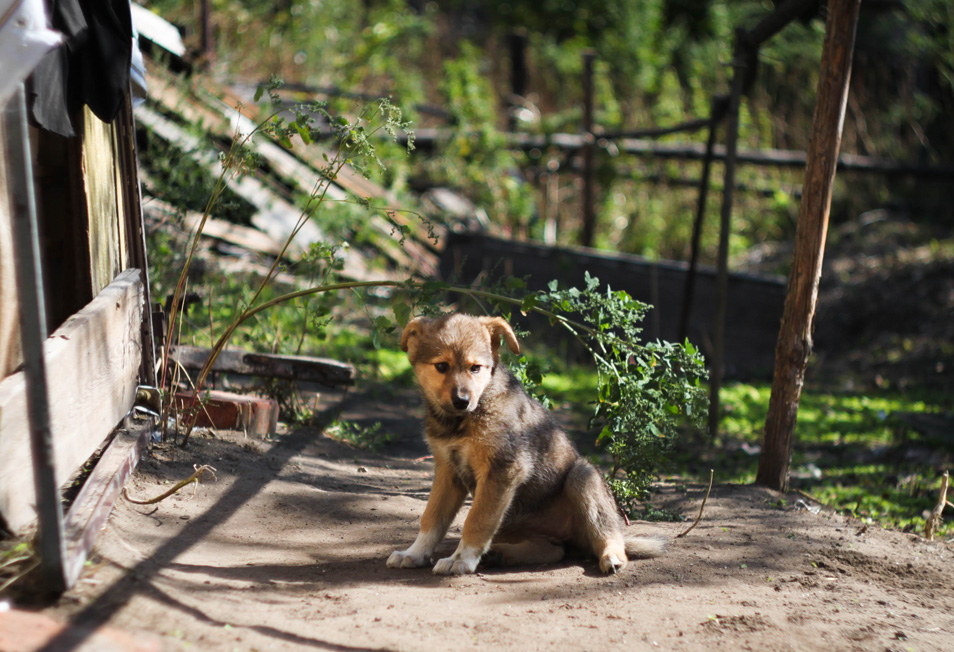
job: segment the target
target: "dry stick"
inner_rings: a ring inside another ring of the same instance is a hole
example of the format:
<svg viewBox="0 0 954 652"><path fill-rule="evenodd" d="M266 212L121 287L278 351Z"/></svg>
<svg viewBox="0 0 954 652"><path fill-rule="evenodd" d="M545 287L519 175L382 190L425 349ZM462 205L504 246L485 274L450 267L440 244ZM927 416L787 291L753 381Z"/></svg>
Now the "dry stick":
<svg viewBox="0 0 954 652"><path fill-rule="evenodd" d="M935 531L940 525L943 511L946 505L952 505L947 499L947 495L949 487L949 472L945 471L942 477L939 499L937 504L928 518L925 525L925 538L930 541L934 539Z"/></svg>
<svg viewBox="0 0 954 652"><path fill-rule="evenodd" d="M196 467L195 472L186 479L178 483L170 489L157 497L143 501L140 501L130 498L124 488L122 492L123 497L128 501L135 504L145 505L158 503L174 494L180 489L189 484L194 482L198 486L203 473L208 473L214 479L216 479L214 468L208 465Z"/></svg>
<svg viewBox="0 0 954 652"><path fill-rule="evenodd" d="M677 535L676 538L681 538L687 535L691 530L695 528L701 520L704 508L712 488L714 476L714 470L710 469L710 480L697 517L690 527L680 534Z"/></svg>
<svg viewBox="0 0 954 652"><path fill-rule="evenodd" d="M177 359L170 360L178 367L175 374L182 373L185 377L194 392L198 391L195 384L184 365ZM208 407L204 402L200 402L199 406L211 425L209 428L214 434L216 431L213 418L208 411ZM177 376L173 375L175 379Z"/></svg>

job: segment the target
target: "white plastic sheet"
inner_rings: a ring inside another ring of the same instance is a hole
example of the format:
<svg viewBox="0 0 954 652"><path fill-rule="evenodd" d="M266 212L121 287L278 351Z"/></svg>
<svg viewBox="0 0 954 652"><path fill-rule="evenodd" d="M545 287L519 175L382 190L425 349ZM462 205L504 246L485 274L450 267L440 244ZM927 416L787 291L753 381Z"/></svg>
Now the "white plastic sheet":
<svg viewBox="0 0 954 652"><path fill-rule="evenodd" d="M0 72L0 105L5 105L20 83L29 76L44 54L61 42L61 34L49 29L43 0L0 0Z"/></svg>
<svg viewBox="0 0 954 652"><path fill-rule="evenodd" d="M178 29L173 25L148 9L132 2L131 9L133 22L138 33L143 37L177 56L182 57L186 55L186 49Z"/></svg>

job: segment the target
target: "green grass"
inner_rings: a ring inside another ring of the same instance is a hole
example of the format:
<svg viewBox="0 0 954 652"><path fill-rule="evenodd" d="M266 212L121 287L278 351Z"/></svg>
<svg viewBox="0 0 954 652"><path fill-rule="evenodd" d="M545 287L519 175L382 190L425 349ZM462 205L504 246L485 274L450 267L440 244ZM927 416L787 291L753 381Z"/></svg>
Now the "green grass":
<svg viewBox="0 0 954 652"><path fill-rule="evenodd" d="M375 422L366 426L350 421L340 421L336 420L324 430L325 434L334 439L360 449L375 452L379 451L391 442L391 434L382 431L382 422Z"/></svg>
<svg viewBox="0 0 954 652"><path fill-rule="evenodd" d="M897 393L861 394L832 393L808 388L803 393L799 408L792 464L792 486L839 511L894 529L923 532L925 516L936 504L942 468L936 466L938 444L907 430L894 414L900 412L939 412L950 408L939 400ZM754 481L758 462L753 447L760 444L770 396L770 385L733 384L724 388L721 398L724 414L721 432L701 457L714 468L720 481L748 483ZM684 473L702 477L704 464L689 462L691 451L683 451ZM945 536L954 535L954 521L949 516L939 533Z"/></svg>

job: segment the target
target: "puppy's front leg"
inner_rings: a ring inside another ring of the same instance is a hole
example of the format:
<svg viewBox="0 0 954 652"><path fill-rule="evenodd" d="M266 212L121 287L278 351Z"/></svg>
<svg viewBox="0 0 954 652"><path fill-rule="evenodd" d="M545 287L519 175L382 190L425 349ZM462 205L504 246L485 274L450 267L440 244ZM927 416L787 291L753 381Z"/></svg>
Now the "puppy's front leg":
<svg viewBox="0 0 954 652"><path fill-rule="evenodd" d="M462 505L467 491L454 474L449 465L436 460L435 473L431 490L425 510L422 516L420 530L414 543L406 550L393 552L387 561L387 566L391 568L417 568L429 565L435 548L443 539L450 524Z"/></svg>
<svg viewBox="0 0 954 652"><path fill-rule="evenodd" d="M486 477L478 480L471 509L465 520L461 540L455 552L449 557L440 560L434 565L433 572L441 575L474 573L481 557L488 549L510 505L516 490L516 484L504 479L490 479Z"/></svg>

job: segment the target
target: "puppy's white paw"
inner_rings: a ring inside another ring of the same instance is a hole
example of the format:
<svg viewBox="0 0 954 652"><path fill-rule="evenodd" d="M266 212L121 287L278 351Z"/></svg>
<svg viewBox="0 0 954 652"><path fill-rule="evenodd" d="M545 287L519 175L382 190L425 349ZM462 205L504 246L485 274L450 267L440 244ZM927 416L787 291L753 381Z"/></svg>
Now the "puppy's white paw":
<svg viewBox="0 0 954 652"><path fill-rule="evenodd" d="M433 573L439 575L458 575L475 573L481 555L476 555L470 552L457 550L452 556L439 560L434 566Z"/></svg>
<svg viewBox="0 0 954 652"><path fill-rule="evenodd" d="M387 560L387 567L392 568L420 568L429 565L430 560L428 555L420 554L416 554L409 549L404 551L394 551Z"/></svg>
<svg viewBox="0 0 954 652"><path fill-rule="evenodd" d="M601 571L605 574L614 574L624 569L627 565L627 561L625 558L621 559L616 555L611 553L606 553L599 561Z"/></svg>

